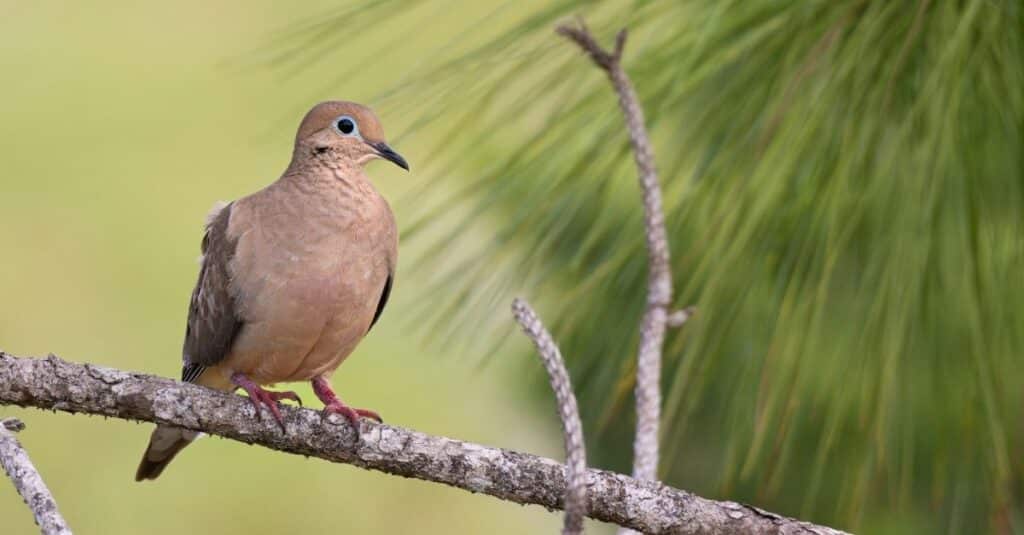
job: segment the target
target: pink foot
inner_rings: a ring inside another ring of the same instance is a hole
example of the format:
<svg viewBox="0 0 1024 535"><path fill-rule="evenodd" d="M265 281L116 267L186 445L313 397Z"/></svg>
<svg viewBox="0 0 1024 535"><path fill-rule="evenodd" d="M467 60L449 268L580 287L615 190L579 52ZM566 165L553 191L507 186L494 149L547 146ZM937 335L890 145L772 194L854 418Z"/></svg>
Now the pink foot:
<svg viewBox="0 0 1024 535"><path fill-rule="evenodd" d="M352 408L343 403L334 393L326 379L322 377L315 377L312 382L313 389L317 396L325 405L322 414L326 416L331 413L335 413L340 414L345 417L356 431L358 433L360 429L359 422L359 417L365 417L373 419L379 422L383 421L377 412L371 410Z"/></svg>
<svg viewBox="0 0 1024 535"><path fill-rule="evenodd" d="M231 378L231 382L246 391L256 411L258 417L261 415L261 404L267 406L270 410L273 416L284 432L285 428L278 404L280 400L287 399L295 401L301 406L302 404L301 400L295 392L289 391L276 392L266 390L241 373L234 373Z"/></svg>

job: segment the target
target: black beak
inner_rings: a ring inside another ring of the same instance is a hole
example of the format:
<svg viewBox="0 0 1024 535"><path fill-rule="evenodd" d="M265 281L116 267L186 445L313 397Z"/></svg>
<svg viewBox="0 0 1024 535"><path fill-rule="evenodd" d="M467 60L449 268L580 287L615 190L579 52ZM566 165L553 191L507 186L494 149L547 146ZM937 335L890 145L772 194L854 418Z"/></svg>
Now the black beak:
<svg viewBox="0 0 1024 535"><path fill-rule="evenodd" d="M379 156L394 163L400 167L408 171L409 170L409 166L405 159L384 142L379 142L370 144L377 152Z"/></svg>

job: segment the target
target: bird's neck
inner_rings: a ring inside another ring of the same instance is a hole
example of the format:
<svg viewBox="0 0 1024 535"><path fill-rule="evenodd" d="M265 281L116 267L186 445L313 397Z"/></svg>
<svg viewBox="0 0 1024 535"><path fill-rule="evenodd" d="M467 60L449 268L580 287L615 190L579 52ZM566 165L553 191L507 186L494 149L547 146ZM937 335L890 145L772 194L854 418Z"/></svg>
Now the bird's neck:
<svg viewBox="0 0 1024 535"><path fill-rule="evenodd" d="M339 160L318 160L298 162L294 161L278 181L284 186L298 193L311 195L328 200L335 198L355 200L375 196L377 192L365 174L361 166L354 162Z"/></svg>
<svg viewBox="0 0 1024 535"><path fill-rule="evenodd" d="M351 166L322 164L314 165L293 166L276 182L271 187L270 197L276 198L277 207L274 212L289 213L307 226L307 237L313 241L329 238L344 230L360 224L377 213L383 200L379 193L370 182L360 166Z"/></svg>

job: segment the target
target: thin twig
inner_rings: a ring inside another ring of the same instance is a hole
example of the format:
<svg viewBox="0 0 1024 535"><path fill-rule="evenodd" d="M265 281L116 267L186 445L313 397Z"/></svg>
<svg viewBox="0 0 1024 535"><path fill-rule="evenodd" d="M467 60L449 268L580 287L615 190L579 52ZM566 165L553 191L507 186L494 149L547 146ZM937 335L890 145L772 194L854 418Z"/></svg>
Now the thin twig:
<svg viewBox="0 0 1024 535"><path fill-rule="evenodd" d="M634 446L634 477L647 480L657 480L661 402L660 389L662 350L673 293L668 239L664 221L661 190L656 171L652 145L646 130L643 111L633 85L620 64L627 34L625 28L617 34L614 51L609 53L598 44L581 20L577 26L561 25L555 31L577 43L608 76L618 97L619 104L625 119L636 163L643 201L646 243L649 257L649 264L646 308L641 323L635 388L637 424Z"/></svg>
<svg viewBox="0 0 1024 535"><path fill-rule="evenodd" d="M6 418L0 424L0 463L24 501L32 511L35 521L43 535L71 535L71 531L57 508L57 504L38 471L13 433L24 429L24 424L16 418Z"/></svg>
<svg viewBox="0 0 1024 535"><path fill-rule="evenodd" d="M548 375L550 384L554 392L563 429L566 454L567 477L567 488L564 507L565 513L563 535L579 535L583 533L583 520L585 512L587 494L586 477L586 454L582 426L577 403L563 358L557 346L537 315L526 301L517 298L513 302L512 308L515 318L523 330L536 346Z"/></svg>
<svg viewBox="0 0 1024 535"><path fill-rule="evenodd" d="M336 416L321 418L319 411L288 406L282 408L286 433L271 419L259 419L245 397L172 380L91 365L72 364L53 356L45 359L19 358L0 352L0 403L98 415L170 425L292 453L423 480L436 482L522 504L535 504L561 510L566 489L565 466L552 459L465 442L363 420L359 438L344 419ZM589 517L652 534L805 534L832 535L842 532L776 515L748 505L710 500L668 486L591 468L587 472L588 497L586 510ZM126 480L131 477L135 465L123 465ZM186 454L178 463L188 462Z"/></svg>

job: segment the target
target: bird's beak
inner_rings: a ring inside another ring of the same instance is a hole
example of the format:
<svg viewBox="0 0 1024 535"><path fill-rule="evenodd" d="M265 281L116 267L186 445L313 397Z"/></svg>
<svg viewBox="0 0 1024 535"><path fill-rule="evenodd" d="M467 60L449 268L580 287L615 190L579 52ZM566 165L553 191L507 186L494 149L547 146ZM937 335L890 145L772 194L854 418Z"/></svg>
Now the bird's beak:
<svg viewBox="0 0 1024 535"><path fill-rule="evenodd" d="M409 166L405 159L384 142L377 142L370 145L376 150L378 155L382 158L390 161L402 168L408 171L409 170Z"/></svg>

